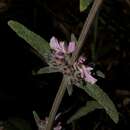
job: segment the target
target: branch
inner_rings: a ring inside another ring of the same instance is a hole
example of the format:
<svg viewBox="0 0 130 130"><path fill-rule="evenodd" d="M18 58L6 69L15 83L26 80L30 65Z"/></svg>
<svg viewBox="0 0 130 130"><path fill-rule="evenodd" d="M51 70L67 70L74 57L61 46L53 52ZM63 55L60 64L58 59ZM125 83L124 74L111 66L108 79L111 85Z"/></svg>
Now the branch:
<svg viewBox="0 0 130 130"><path fill-rule="evenodd" d="M95 0L93 4L89 14L86 20L80 35L79 38L78 42L78 46L75 52L72 56L71 62L72 66L73 64L78 57L79 55L79 53L83 45L89 30L96 14L100 6L103 1L104 0ZM55 100L54 100L52 108L50 113L48 122L46 130L52 130L53 123L57 112L63 97L66 90L67 84L67 78L64 76L58 91L56 95Z"/></svg>
<svg viewBox="0 0 130 130"><path fill-rule="evenodd" d="M55 116L57 112L63 97L66 90L67 83L67 79L66 76L64 76L58 91L56 95L55 100L54 100L52 108L50 113L49 116L47 127L47 129L45 130L51 130L52 128L53 122L55 118Z"/></svg>
<svg viewBox="0 0 130 130"><path fill-rule="evenodd" d="M71 61L72 65L78 57L81 49L82 48L88 33L90 28L92 24L96 14L101 5L103 1L104 0L95 0L93 4L89 14L88 13L88 17L87 17L84 25L78 40L78 46L72 57Z"/></svg>

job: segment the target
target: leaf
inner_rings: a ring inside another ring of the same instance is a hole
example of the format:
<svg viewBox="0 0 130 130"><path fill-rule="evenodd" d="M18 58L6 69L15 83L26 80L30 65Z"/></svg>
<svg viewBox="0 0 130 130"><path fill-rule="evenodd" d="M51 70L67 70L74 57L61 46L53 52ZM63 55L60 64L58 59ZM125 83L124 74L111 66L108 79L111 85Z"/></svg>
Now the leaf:
<svg viewBox="0 0 130 130"><path fill-rule="evenodd" d="M20 23L12 20L11 19L8 23L8 24L11 28L11 29L17 33L17 35L23 39L33 47L31 48L34 48L39 54L41 56L46 60L48 55L50 52L50 50L49 43L44 39L30 30Z"/></svg>
<svg viewBox="0 0 130 130"><path fill-rule="evenodd" d="M73 33L71 35L71 41L73 41L77 44L78 43L77 39Z"/></svg>
<svg viewBox="0 0 130 130"><path fill-rule="evenodd" d="M51 73L55 73L60 71L56 68L54 67L45 67L41 68L40 71L39 69L37 73L36 71L36 74L40 74Z"/></svg>
<svg viewBox="0 0 130 130"><path fill-rule="evenodd" d="M80 88L82 88L88 95L92 97L96 100L97 100L98 103L104 108L106 112L115 123L118 123L119 119L119 114L113 102L112 101L104 91L98 86L96 84L92 85L88 83L88 84L84 86L80 86Z"/></svg>
<svg viewBox="0 0 130 130"><path fill-rule="evenodd" d="M40 121L40 117L38 115L36 111L33 111L33 115L37 126L38 126Z"/></svg>
<svg viewBox="0 0 130 130"><path fill-rule="evenodd" d="M96 109L103 109L101 105L96 101L92 100L94 101L88 101L85 106L81 107L71 118L67 121L68 124L74 121L75 120L76 120L82 117L87 115L89 113L95 110Z"/></svg>
<svg viewBox="0 0 130 130"><path fill-rule="evenodd" d="M73 92L73 86L72 85L68 85L67 88L68 95L71 96Z"/></svg>
<svg viewBox="0 0 130 130"><path fill-rule="evenodd" d="M102 77L100 78L105 78L105 77L104 73L99 70L96 71L97 76Z"/></svg>
<svg viewBox="0 0 130 130"><path fill-rule="evenodd" d="M91 4L93 0L80 0L80 12L81 12L87 9L90 4Z"/></svg>
<svg viewBox="0 0 130 130"><path fill-rule="evenodd" d="M73 86L69 76L67 78L66 76L67 82L67 91L69 96L71 96L73 92Z"/></svg>

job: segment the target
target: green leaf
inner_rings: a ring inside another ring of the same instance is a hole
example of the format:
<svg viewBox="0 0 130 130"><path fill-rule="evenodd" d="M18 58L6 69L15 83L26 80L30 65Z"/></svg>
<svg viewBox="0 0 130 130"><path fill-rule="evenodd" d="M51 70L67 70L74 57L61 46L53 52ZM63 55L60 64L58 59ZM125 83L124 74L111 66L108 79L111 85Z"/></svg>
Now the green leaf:
<svg viewBox="0 0 130 130"><path fill-rule="evenodd" d="M85 106L81 107L71 118L66 122L68 123L72 123L73 121L78 119L82 117L87 115L89 113L95 110L96 109L103 109L103 107L96 101L88 101Z"/></svg>
<svg viewBox="0 0 130 130"><path fill-rule="evenodd" d="M104 108L106 112L115 123L118 123L119 119L119 114L113 102L112 101L104 91L98 86L96 84L92 85L88 83L88 84L84 86L80 86L80 88L82 88L88 95L92 97L96 100L97 100L98 103Z"/></svg>
<svg viewBox="0 0 130 130"><path fill-rule="evenodd" d="M71 96L73 92L73 86L69 76L67 78L66 76L67 82L67 91L69 96Z"/></svg>
<svg viewBox="0 0 130 130"><path fill-rule="evenodd" d="M93 0L80 0L80 12L81 12L87 9L90 4L91 4Z"/></svg>
<svg viewBox="0 0 130 130"><path fill-rule="evenodd" d="M73 92L73 86L71 85L67 85L67 91L69 96L71 96Z"/></svg>
<svg viewBox="0 0 130 130"><path fill-rule="evenodd" d="M11 28L11 29L17 33L17 35L23 39L33 47L31 48L34 48L39 54L41 56L46 60L48 55L50 52L50 50L49 43L44 39L30 30L25 27L25 26L18 22L11 20L8 22L8 24Z"/></svg>
<svg viewBox="0 0 130 130"><path fill-rule="evenodd" d="M56 68L54 67L45 67L41 68L40 71L39 69L37 73L36 71L36 74L40 74L51 73L55 73L60 71Z"/></svg>
<svg viewBox="0 0 130 130"><path fill-rule="evenodd" d="M96 71L97 76L102 77L100 78L105 78L105 77L104 73L99 70Z"/></svg>
<svg viewBox="0 0 130 130"><path fill-rule="evenodd" d="M46 126L46 122L47 123L45 119L45 121L40 119L40 118L36 112L37 111L33 111L33 115L35 120L35 122L38 128L38 130L45 130Z"/></svg>
<svg viewBox="0 0 130 130"><path fill-rule="evenodd" d="M39 125L40 120L41 120L36 111L33 111L33 115L37 126Z"/></svg>
<svg viewBox="0 0 130 130"><path fill-rule="evenodd" d="M71 35L71 41L73 41L77 44L78 43L77 39L73 33Z"/></svg>

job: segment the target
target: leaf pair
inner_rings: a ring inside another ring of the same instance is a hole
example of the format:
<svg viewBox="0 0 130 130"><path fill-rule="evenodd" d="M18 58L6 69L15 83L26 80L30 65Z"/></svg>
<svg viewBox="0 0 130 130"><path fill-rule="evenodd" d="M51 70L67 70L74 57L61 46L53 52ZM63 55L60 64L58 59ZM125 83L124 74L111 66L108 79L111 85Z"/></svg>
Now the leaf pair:
<svg viewBox="0 0 130 130"><path fill-rule="evenodd" d="M88 101L86 105L78 110L68 121L68 123L72 122L72 121L77 119L88 114L90 112L94 111L96 109L105 109L106 112L115 123L118 123L119 119L119 115L115 106L112 101L108 96L100 87L95 84L94 85L88 84L84 86L79 87L82 89L90 96L96 100L97 101Z"/></svg>

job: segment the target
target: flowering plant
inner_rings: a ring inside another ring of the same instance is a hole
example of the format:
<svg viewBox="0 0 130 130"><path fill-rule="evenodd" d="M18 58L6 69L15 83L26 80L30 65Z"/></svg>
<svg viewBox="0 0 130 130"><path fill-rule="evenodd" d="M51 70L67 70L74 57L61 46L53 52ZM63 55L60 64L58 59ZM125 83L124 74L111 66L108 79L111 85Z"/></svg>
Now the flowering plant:
<svg viewBox="0 0 130 130"><path fill-rule="evenodd" d="M57 67L56 69L60 71L64 74L68 74L69 77L70 75L70 80L72 81L69 81L73 83L74 80L73 79L77 80L77 82L81 80L82 79L87 82L92 84L96 83L97 79L95 79L91 74L91 70L92 72L93 68L89 66L85 66L84 64L85 60L85 58L81 56L82 57L79 57L78 61L76 61L73 65L69 64L71 58L71 54L75 51L76 47L76 43L72 41L73 42L69 42L68 46L63 42L58 42L58 40L54 37L52 37L50 41L50 47L53 51L50 62L47 64L50 64L50 66Z"/></svg>
<svg viewBox="0 0 130 130"><path fill-rule="evenodd" d="M89 29L91 24L98 9L102 2L102 0L98 0L98 4L94 2L91 11L90 9L90 14L86 20L81 33L79 37L78 41L74 40L70 39L72 40L68 43L68 45L63 41L58 41L54 36L51 38L49 43L38 35L31 31L21 24L17 22L12 20L8 22L9 26L22 38L31 45L34 50L38 53L41 58L45 60L48 65L48 66L40 69L36 74L52 73L56 72L60 72L63 74L63 78L60 86L53 103L52 108L50 112L49 117L44 123L37 123L36 117L37 119L36 112L35 115L35 119L39 130L51 130L52 128L55 130L61 130L61 124L57 124L57 127L53 127L53 124L55 120L57 112L65 92L67 87L67 89L70 96L71 95L73 86L74 85L82 89L90 96L94 99L94 100L87 102L85 106L77 111L68 121L67 123L72 123L74 119L75 120L79 118L96 109L104 109L106 112L115 123L118 123L119 117L119 115L117 111L115 106L112 101L104 91L96 84L97 80L94 76L92 72L95 69L88 64L88 62L86 65L87 58L79 55L80 50L83 46L84 41ZM37 122L41 122L40 118Z"/></svg>

